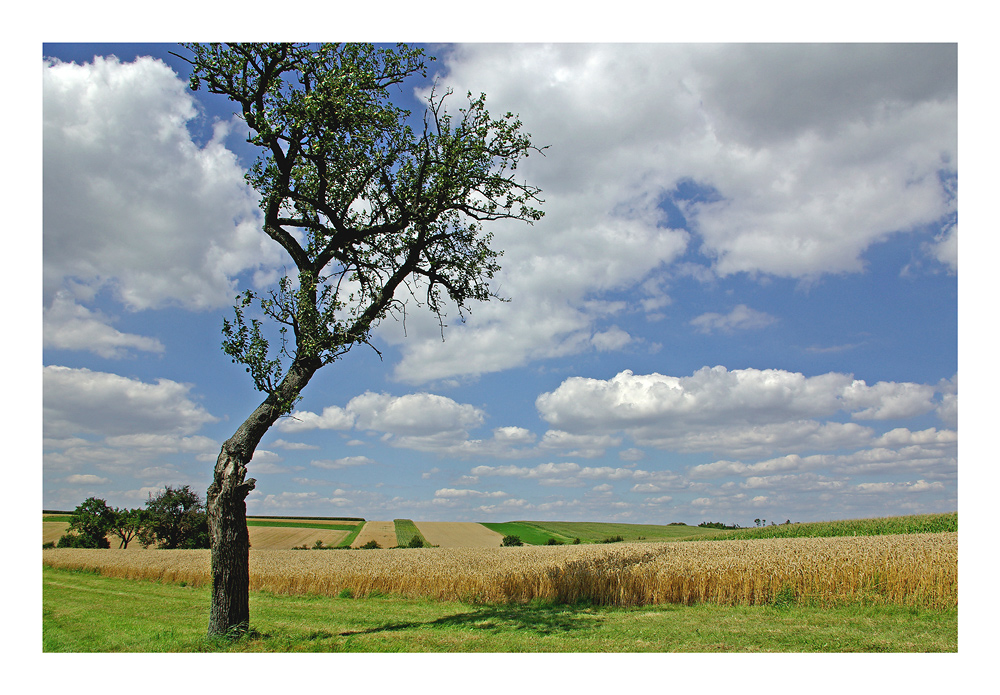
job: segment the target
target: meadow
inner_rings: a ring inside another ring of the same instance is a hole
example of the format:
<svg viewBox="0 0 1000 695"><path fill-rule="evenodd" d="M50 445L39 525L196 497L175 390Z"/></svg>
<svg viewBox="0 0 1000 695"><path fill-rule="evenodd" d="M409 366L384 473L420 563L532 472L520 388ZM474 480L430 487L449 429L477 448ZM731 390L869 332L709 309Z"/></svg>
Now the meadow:
<svg viewBox="0 0 1000 695"><path fill-rule="evenodd" d="M336 601L352 597L361 612L379 611L386 601L395 601L405 610L439 617L400 622L417 630L453 625L459 632L472 629L459 614L479 615L482 625L513 626L536 615L539 625L589 619L587 611L598 611L601 624L612 624L622 615L671 615L681 607L692 609L685 619L720 621L722 610L747 622L748 633L756 619L831 621L849 632L858 626L858 610L882 616L916 616L932 625L925 633L932 646L894 636L881 646L895 651L955 650L957 642L957 514L814 525L798 524L740 530L763 535L783 528L788 537L726 538L727 532L680 526L651 527L674 532L671 539L603 543L608 532L651 533L617 524L573 524L569 522L511 522L582 540L577 544L500 547L433 547L313 552L252 548L250 553L251 595L280 611L317 601L332 601L314 621L314 633L327 635L319 641L329 649L346 650L383 642L369 637L342 641L326 622L342 605ZM58 577L43 584L50 617L59 615L57 595L84 581L124 582L115 595L156 586L203 592L210 585L208 550L120 552L89 549L44 549L43 577ZM501 627L449 636L445 641L476 636L454 650L475 650L489 643L504 651ZM424 522L400 520L373 525L381 533L393 532L392 541L407 540ZM737 650L809 648L801 641L764 644L742 638L729 646ZM826 644L830 651L868 650L845 633ZM273 649L290 634L284 628L265 631L254 617L254 628L282 638L258 643L253 649ZM71 591L82 615L94 608L82 586ZM678 643L675 650L713 650L718 642ZM423 651L421 644L404 645L385 633L394 650ZM792 610L796 617L760 614L754 610ZM551 650L575 650L568 641L555 641ZM649 644L666 648L672 638L662 635ZM641 641L614 651L643 651ZM70 618L65 618L56 632L72 631ZM297 531L347 533L343 529L301 529ZM57 629L49 617L44 618L45 631ZM509 651L523 650L512 636ZM251 530L296 530L284 526ZM498 632L482 644L477 638ZM906 532L931 527L933 532Z"/></svg>
<svg viewBox="0 0 1000 695"><path fill-rule="evenodd" d="M43 567L43 652L503 652L510 653L557 652L955 652L957 648L957 609L935 610L888 605L854 605L824 608L800 605L730 607L708 604L685 606L674 604L629 608L540 603L491 605L374 595L364 599L310 595L292 596L253 591L250 598L253 631L249 638L233 642L206 638L210 588L172 583L124 580L93 573Z"/></svg>

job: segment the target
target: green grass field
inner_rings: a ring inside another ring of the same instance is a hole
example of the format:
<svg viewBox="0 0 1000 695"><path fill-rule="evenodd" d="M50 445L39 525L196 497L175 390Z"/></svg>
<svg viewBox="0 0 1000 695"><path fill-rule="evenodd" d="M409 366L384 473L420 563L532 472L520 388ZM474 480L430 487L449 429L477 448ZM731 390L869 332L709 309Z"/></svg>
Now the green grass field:
<svg viewBox="0 0 1000 695"><path fill-rule="evenodd" d="M903 516L794 524L781 524L728 531L721 531L717 534L700 540L748 540L766 538L857 536L888 535L921 533L958 532L958 513L945 514L935 514Z"/></svg>
<svg viewBox="0 0 1000 695"><path fill-rule="evenodd" d="M419 537L425 547L429 547L430 545L412 520L406 519L394 519L394 526L397 539L397 545L400 547L408 547L414 537Z"/></svg>
<svg viewBox="0 0 1000 695"><path fill-rule="evenodd" d="M583 543L597 543L609 538L620 536L626 541L648 540L653 541L668 541L716 536L720 530L688 526L655 525L590 522L552 522L517 521L502 523L482 523L486 527L505 535L517 535L524 543L532 545L546 545L550 539L569 544L577 537Z"/></svg>
<svg viewBox="0 0 1000 695"><path fill-rule="evenodd" d="M957 610L936 611L888 606L851 606L827 609L805 606L741 607L659 605L625 609L582 605L479 605L384 596L355 599L250 593L253 638L230 643L206 638L210 588L111 578L92 573L43 567L43 652L51 652L521 652L957 652Z"/></svg>

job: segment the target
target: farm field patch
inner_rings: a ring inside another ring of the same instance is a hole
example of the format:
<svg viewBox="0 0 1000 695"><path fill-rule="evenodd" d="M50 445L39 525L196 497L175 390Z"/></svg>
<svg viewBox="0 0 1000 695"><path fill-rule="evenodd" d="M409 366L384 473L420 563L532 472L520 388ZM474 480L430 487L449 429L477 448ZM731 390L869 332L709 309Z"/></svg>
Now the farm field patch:
<svg viewBox="0 0 1000 695"><path fill-rule="evenodd" d="M361 531L352 543L350 547L358 548L373 540L378 543L381 548L391 548L397 546L397 539L395 529L395 525L393 521L366 521Z"/></svg>
<svg viewBox="0 0 1000 695"><path fill-rule="evenodd" d="M417 522L416 526L430 544L444 548L459 548L500 547L503 535L488 528L478 523L454 522Z"/></svg>
<svg viewBox="0 0 1000 695"><path fill-rule="evenodd" d="M43 521L42 525L43 536L42 543L56 542L68 532L69 522L68 521Z"/></svg>
<svg viewBox="0 0 1000 695"><path fill-rule="evenodd" d="M251 547L260 550L286 550L305 545L311 548L318 540L327 546L337 546L348 534L348 530L338 530L296 527L249 526L248 530Z"/></svg>
<svg viewBox="0 0 1000 695"><path fill-rule="evenodd" d="M606 539L620 536L625 541L637 541L641 540L660 541L707 537L717 535L719 530L695 526L677 525L658 525L588 522L517 522L529 525L567 542L579 537L582 543L600 542Z"/></svg>

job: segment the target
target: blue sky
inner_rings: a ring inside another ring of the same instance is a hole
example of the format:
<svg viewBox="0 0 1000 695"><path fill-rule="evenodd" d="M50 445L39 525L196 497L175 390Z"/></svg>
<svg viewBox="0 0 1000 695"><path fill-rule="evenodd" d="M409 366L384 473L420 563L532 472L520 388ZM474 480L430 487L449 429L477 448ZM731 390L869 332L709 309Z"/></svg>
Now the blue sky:
<svg viewBox="0 0 1000 695"><path fill-rule="evenodd" d="M533 226L501 222L490 228L505 257L495 288L511 302L476 305L463 324L453 311L443 341L435 319L413 307L404 325L389 319L374 334L382 359L364 345L316 375L291 417L270 430L249 467L258 487L248 499L248 513L470 521L526 519L625 521L638 523L800 521L956 510L957 505L957 51L955 45L515 44L427 45L440 85L486 95L491 112L515 111L547 156L530 158L518 171L543 190L545 218ZM188 484L204 494L219 447L261 399L248 379L220 350L221 326L239 290L264 288L288 262L259 229L257 202L241 175L254 156L228 101L186 89L186 72L168 44L46 44L43 48L43 508L70 509L92 494L119 506L139 506L162 486ZM427 85L415 84L397 97L415 110Z"/></svg>

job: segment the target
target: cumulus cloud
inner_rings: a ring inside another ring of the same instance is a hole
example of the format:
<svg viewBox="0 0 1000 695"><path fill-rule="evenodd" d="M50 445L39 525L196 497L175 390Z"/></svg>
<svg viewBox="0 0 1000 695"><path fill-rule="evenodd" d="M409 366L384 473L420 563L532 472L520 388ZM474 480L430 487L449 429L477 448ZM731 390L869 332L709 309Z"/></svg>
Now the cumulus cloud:
<svg viewBox="0 0 1000 695"><path fill-rule="evenodd" d="M58 366L45 366L43 370L43 414L44 430L48 436L66 436L79 433L100 434L108 436L133 435L190 435L207 423L218 421L190 397L191 385L164 379L149 383L109 373Z"/></svg>
<svg viewBox="0 0 1000 695"><path fill-rule="evenodd" d="M176 304L195 309L225 306L232 302L235 274L281 262L277 247L260 230L257 201L245 181L236 156L223 145L229 126L217 123L213 139L202 147L194 142L186 124L199 114L186 84L164 62L148 57L124 64L113 57L96 59L84 65L49 60L43 61L44 287L47 307L66 280L91 291L108 283L127 308L140 309Z"/></svg>
<svg viewBox="0 0 1000 695"><path fill-rule="evenodd" d="M866 249L896 233L915 233L954 215L957 150L957 52L954 45L703 45L472 44L451 47L441 56L439 80L460 94L485 92L493 110L517 112L536 143L550 146L543 157L528 159L517 171L544 190L546 217L534 226L493 224L497 245L506 251L496 285L512 303L477 307L469 324L448 327L444 345L434 321L408 321L406 342L399 327L389 326L381 335L403 349L396 377L414 383L502 370L537 359L626 346L625 336L596 327L607 317L587 302L618 289L655 287L644 309L654 320L669 299L656 277L671 273L708 279L740 273L810 279L830 273L862 272ZM704 330L750 328L764 316L705 317ZM947 231L934 241L933 253L950 265L954 236Z"/></svg>
<svg viewBox="0 0 1000 695"><path fill-rule="evenodd" d="M165 351L162 343L158 339L132 334L122 333L110 325L112 319L98 312L90 310L76 303L68 291L61 290L56 293L51 306L43 309L43 346L51 348L73 350L86 350L105 358L121 358L130 355L134 350L157 353Z"/></svg>
<svg viewBox="0 0 1000 695"><path fill-rule="evenodd" d="M735 307L730 313L725 315L711 312L703 314L690 321L690 325L694 326L701 333L710 334L714 332L731 333L738 330L752 330L764 328L776 322L776 318L763 312L757 311L742 304Z"/></svg>
<svg viewBox="0 0 1000 695"><path fill-rule="evenodd" d="M333 430L350 430L354 424L354 415L337 406L327 406L320 415L309 411L294 411L287 417L280 419L275 426L280 432L298 432L316 429Z"/></svg>
<svg viewBox="0 0 1000 695"><path fill-rule="evenodd" d="M319 468L331 470L337 470L346 468L370 465L376 463L371 459L364 456L353 456L349 457L344 457L333 460L323 459L310 461L310 465Z"/></svg>
<svg viewBox="0 0 1000 695"><path fill-rule="evenodd" d="M66 483L77 485L86 485L105 484L110 482L109 479L90 474L75 474L68 476L65 480Z"/></svg>
<svg viewBox="0 0 1000 695"><path fill-rule="evenodd" d="M501 491L485 492L469 489L463 489L444 488L436 490L434 494L436 498L497 498L508 497L507 493Z"/></svg>
<svg viewBox="0 0 1000 695"><path fill-rule="evenodd" d="M880 382L872 387L846 374L829 373L811 377L783 370L729 369L720 366L703 368L684 378L658 374L638 375L626 370L609 380L571 377L553 391L539 395L535 403L542 418L560 432L593 438L624 432L638 445L685 452L712 451L743 457L797 449L830 450L866 443L875 433L869 428L854 423L822 422L815 419L846 412L860 421L913 417L933 410L935 387L921 384Z"/></svg>

